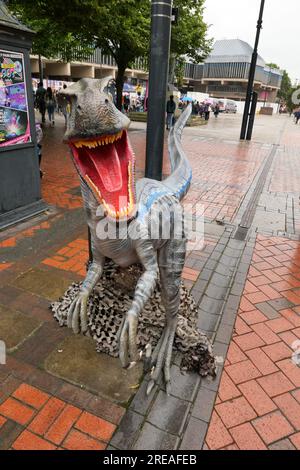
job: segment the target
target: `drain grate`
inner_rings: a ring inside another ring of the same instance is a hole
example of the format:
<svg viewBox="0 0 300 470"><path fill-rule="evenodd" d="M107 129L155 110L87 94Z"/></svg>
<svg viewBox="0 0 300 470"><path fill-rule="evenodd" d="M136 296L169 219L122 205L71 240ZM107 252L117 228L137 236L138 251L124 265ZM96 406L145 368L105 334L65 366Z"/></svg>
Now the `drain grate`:
<svg viewBox="0 0 300 470"><path fill-rule="evenodd" d="M262 171L253 192L245 211L243 215L240 223L234 235L234 239L242 241L246 239L249 230L252 224L255 214L259 199L263 191L266 179L269 171L272 165L278 146L273 144L270 154L265 163Z"/></svg>

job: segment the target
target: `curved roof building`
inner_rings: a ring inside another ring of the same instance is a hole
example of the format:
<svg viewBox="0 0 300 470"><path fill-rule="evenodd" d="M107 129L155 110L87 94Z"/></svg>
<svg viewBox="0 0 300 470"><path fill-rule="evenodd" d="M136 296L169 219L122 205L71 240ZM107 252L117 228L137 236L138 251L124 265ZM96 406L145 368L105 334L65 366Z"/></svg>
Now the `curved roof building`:
<svg viewBox="0 0 300 470"><path fill-rule="evenodd" d="M203 64L197 64L187 63L185 67L185 79L189 89L206 93L218 98L228 98L238 100L244 100L245 96L253 50L249 44L239 39L227 39L215 41L212 52ZM258 55L254 86L261 100L274 101L281 84L282 76L282 71L269 68L262 57Z"/></svg>

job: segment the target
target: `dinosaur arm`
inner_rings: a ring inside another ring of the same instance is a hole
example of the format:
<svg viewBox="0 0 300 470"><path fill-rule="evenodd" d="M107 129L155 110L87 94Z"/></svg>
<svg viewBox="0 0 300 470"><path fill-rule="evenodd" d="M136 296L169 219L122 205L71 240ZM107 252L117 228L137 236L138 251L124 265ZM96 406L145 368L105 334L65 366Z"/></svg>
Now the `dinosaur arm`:
<svg viewBox="0 0 300 470"><path fill-rule="evenodd" d="M145 304L148 300L152 294L155 288L156 283L158 276L158 271L157 254L150 240L138 240L137 243L136 250L141 263L145 270L138 282L135 290L133 302L129 312L136 315L139 315L144 307Z"/></svg>
<svg viewBox="0 0 300 470"><path fill-rule="evenodd" d="M137 348L136 339L137 333L138 317L144 307L144 306L154 291L158 276L158 271L157 254L150 240L140 239L136 241L136 251L145 271L140 278L136 287L132 304L126 316L121 330L120 341L120 350L119 354L123 367L128 366L128 355L132 363L137 360Z"/></svg>
<svg viewBox="0 0 300 470"><path fill-rule="evenodd" d="M81 289L81 291L89 292L87 293L90 294L94 288L101 276L103 271L104 262L104 258L100 261L93 261L88 270L88 272L85 279L82 284Z"/></svg>
<svg viewBox="0 0 300 470"><path fill-rule="evenodd" d="M87 305L88 299L93 289L99 280L102 274L105 260L105 257L96 249L92 239L92 245L93 261L89 268L85 279L82 284L79 292L77 296L72 303L69 310L68 315L68 326L73 329L74 333L79 333L80 331L87 332L88 326Z"/></svg>

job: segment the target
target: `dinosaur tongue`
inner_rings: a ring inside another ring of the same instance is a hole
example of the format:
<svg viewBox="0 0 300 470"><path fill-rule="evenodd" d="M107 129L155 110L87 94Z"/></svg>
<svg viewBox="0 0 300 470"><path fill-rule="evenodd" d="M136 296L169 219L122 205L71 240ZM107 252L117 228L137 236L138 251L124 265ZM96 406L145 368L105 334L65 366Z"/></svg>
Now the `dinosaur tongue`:
<svg viewBox="0 0 300 470"><path fill-rule="evenodd" d="M92 149L88 149L87 152L101 180L103 185L108 192L112 192L119 191L122 187L122 174L120 160L116 148L114 144L109 144L104 147L100 147L102 152L99 152L98 148Z"/></svg>

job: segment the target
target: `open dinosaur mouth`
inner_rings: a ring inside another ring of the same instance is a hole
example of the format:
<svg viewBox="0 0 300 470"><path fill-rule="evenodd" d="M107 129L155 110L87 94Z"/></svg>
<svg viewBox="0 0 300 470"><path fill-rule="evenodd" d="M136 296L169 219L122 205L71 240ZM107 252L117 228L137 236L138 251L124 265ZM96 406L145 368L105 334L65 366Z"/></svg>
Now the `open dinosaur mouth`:
<svg viewBox="0 0 300 470"><path fill-rule="evenodd" d="M96 198L103 206L107 215L116 219L127 219L133 215L135 204L134 171L134 155L129 142L126 130L113 135L104 135L91 139L73 140L68 142L71 148L75 164L80 174L93 192Z"/></svg>

